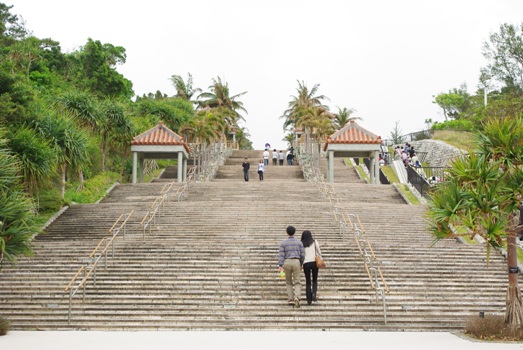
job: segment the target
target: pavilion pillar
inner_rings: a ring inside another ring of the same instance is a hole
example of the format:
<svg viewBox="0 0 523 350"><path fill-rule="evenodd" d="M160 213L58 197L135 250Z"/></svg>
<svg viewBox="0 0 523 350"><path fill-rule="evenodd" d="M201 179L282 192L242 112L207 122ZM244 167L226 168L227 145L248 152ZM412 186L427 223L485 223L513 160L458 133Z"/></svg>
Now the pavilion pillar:
<svg viewBox="0 0 523 350"><path fill-rule="evenodd" d="M369 184L373 184L374 182L374 152L372 152L372 157L368 158L370 159L369 174L370 177Z"/></svg>
<svg viewBox="0 0 523 350"><path fill-rule="evenodd" d="M183 178L182 172L183 174L183 154L182 152L178 152L177 172L177 178L178 182L182 182L183 181L182 176Z"/></svg>
<svg viewBox="0 0 523 350"><path fill-rule="evenodd" d="M144 179L144 159L145 161L143 154L139 159L139 182L142 183L143 183Z"/></svg>
<svg viewBox="0 0 523 350"><path fill-rule="evenodd" d="M379 157L379 153L380 152L376 151L374 153L374 163L373 165L375 169L375 182L376 184L380 184L380 174Z"/></svg>
<svg viewBox="0 0 523 350"><path fill-rule="evenodd" d="M334 183L334 151L330 150L328 153L328 162L327 181L330 183Z"/></svg>
<svg viewBox="0 0 523 350"><path fill-rule="evenodd" d="M132 174L132 182L134 185L137 181L137 152L133 152L133 157Z"/></svg>

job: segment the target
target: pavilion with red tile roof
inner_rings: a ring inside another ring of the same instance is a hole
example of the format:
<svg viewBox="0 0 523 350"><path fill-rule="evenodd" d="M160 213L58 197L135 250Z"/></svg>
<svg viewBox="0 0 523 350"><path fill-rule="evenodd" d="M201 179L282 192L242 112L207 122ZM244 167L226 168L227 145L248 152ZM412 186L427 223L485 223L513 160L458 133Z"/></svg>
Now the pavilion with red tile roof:
<svg viewBox="0 0 523 350"><path fill-rule="evenodd" d="M139 182L143 182L143 164L145 159L178 159L177 179L179 183L183 181L187 172L187 161L190 150L188 145L183 138L168 128L161 121L159 124L147 131L133 138L131 142L131 149L133 157L132 183L137 183L137 166L139 160L140 166Z"/></svg>
<svg viewBox="0 0 523 350"><path fill-rule="evenodd" d="M381 145L382 141L381 137L374 134L358 125L355 121L350 122L327 138L324 146L324 150L327 154L327 182L334 183L334 157L359 157L371 159L370 180L370 184L377 184L379 179L379 154L381 150Z"/></svg>

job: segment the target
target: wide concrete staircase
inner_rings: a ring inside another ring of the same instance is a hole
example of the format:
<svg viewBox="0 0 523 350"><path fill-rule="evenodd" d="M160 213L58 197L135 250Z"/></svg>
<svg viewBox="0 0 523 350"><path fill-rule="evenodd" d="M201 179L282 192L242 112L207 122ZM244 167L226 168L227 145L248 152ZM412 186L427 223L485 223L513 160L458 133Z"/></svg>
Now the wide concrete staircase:
<svg viewBox="0 0 523 350"><path fill-rule="evenodd" d="M261 157L262 151L237 151L228 159L212 182L191 184L186 201L169 200L165 203L155 224L143 239L142 218L165 187L165 183L119 185L99 204L73 206L63 213L35 242L36 257L22 259L16 267L4 268L0 273L0 314L11 321L14 329L184 330L351 329L378 330L453 330L462 328L466 319L483 311L488 314L503 313L506 287L505 264L502 257L494 253L487 267L485 249L480 245L465 245L451 239L434 244L425 226L422 207L407 205L391 186L363 184L353 169L337 162L335 178L345 178L346 182L336 181L334 186L342 207L359 216L377 255L390 290L386 297L388 323L384 323L383 305L377 301L351 234L340 235L330 203L323 201L316 184L304 182L299 166L268 166L264 181L259 181L254 166ZM308 228L321 245L328 268L320 271L318 303L297 309L286 305L285 282L277 274L277 256L279 243L286 237L285 227L293 224L300 232ZM71 319L68 323L69 296L63 290L85 259L121 214L134 210L124 237L117 238L114 257L109 258L107 269L98 268L95 285L90 281L83 300L80 292L73 298ZM241 165L245 156L251 161L251 181L244 182Z"/></svg>

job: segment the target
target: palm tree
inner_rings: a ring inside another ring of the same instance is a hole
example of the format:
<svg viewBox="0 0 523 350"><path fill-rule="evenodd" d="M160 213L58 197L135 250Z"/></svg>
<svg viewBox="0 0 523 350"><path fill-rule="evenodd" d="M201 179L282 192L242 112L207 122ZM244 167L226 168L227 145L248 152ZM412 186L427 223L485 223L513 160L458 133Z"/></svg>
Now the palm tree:
<svg viewBox="0 0 523 350"><path fill-rule="evenodd" d="M172 83L176 90L176 94L175 97L183 99L188 101L195 102L195 101L190 100L195 93L203 91L199 88L193 88L193 81L192 74L188 73L187 83L185 83L182 77L178 75L172 75L170 79Z"/></svg>
<svg viewBox="0 0 523 350"><path fill-rule="evenodd" d="M327 136L332 134L335 130L332 122L333 116L329 111L321 106L316 106L307 111L298 121L298 127L305 129L306 141L310 139L311 141L316 143L316 149L312 152L319 156L321 150L321 146ZM319 157L317 157L318 161Z"/></svg>
<svg viewBox="0 0 523 350"><path fill-rule="evenodd" d="M68 168L73 168L79 170L79 175L84 174L80 170L89 163L88 146L88 137L84 131L77 128L71 120L61 116L53 115L47 115L38 123L37 128L41 135L48 140L54 148L56 153L61 172L61 194L63 199L65 196L65 190ZM83 187L83 176L80 176L80 187Z"/></svg>
<svg viewBox="0 0 523 350"><path fill-rule="evenodd" d="M134 135L133 134L133 128L129 118L126 114L123 106L118 101L112 100L105 100L101 105L101 118L99 118L98 129L101 135L102 168L104 172L106 168L106 158L108 142L115 140L126 140L130 141Z"/></svg>
<svg viewBox="0 0 523 350"><path fill-rule="evenodd" d="M523 328L523 306L518 286L516 232L522 229L518 219L518 206L523 197L523 130L523 117L515 118L493 119L485 123L483 131L478 133L476 142L478 153L454 160L445 182L438 186L433 194L428 214L431 229L437 239L461 235L479 235L485 239L488 247L500 247L506 241L508 256L508 283L505 322L511 327Z"/></svg>
<svg viewBox="0 0 523 350"><path fill-rule="evenodd" d="M292 126L296 128L299 124L299 120L313 109L319 107L328 110L328 108L321 101L329 99L323 95L315 96L319 88L319 84L315 84L312 89L309 90L305 83L298 81L297 96L291 96L292 98L288 105L288 109L286 110L281 118L285 118L284 129L287 129L287 127Z"/></svg>
<svg viewBox="0 0 523 350"><path fill-rule="evenodd" d="M89 93L84 91L77 91L73 90L65 93L58 99L55 105L57 109L65 112L72 117L81 125L92 131L97 130L100 120L100 114L98 110L95 97Z"/></svg>
<svg viewBox="0 0 523 350"><path fill-rule="evenodd" d="M13 153L18 159L22 176L26 187L25 189L28 193L33 194L37 193L40 186L50 180L55 174L57 162L57 156L49 142L42 137L33 129L26 127L22 127L10 134L8 146Z"/></svg>
<svg viewBox="0 0 523 350"><path fill-rule="evenodd" d="M192 139L196 149L194 152L194 163L196 166L197 174L200 174L201 170L201 160L202 144L208 143L220 136L219 129L223 126L219 116L211 112L211 109L205 109L198 112L196 116L181 127L179 132L188 135Z"/></svg>
<svg viewBox="0 0 523 350"><path fill-rule="evenodd" d="M296 129L304 129L304 140L306 149L313 146L308 143L313 136L314 128L321 125L323 129L327 123L329 123L333 116L328 112L328 107L321 102L329 99L323 95L316 95L319 88L319 84L315 84L312 89L309 89L304 82L298 81L297 96L291 96L292 98L282 118L285 118L284 126L284 130L290 127ZM328 119L329 122L323 121Z"/></svg>
<svg viewBox="0 0 523 350"><path fill-rule="evenodd" d="M199 100L198 103L200 108L204 108L208 107L216 110L226 121L229 129L237 127L237 122L244 119L238 111L248 112L243 106L243 102L236 100L247 93L247 91L231 96L230 96L228 83L223 81L219 76L215 79L212 79L213 84L209 86L210 92L203 92L197 97L204 100Z"/></svg>
<svg viewBox="0 0 523 350"><path fill-rule="evenodd" d="M66 116L74 119L78 125L84 127L92 133L96 135L102 122L103 117L100 113L96 98L88 92L84 91L71 90L66 92L55 101L55 109L60 113L64 113ZM79 176L80 181L79 189L83 188L83 171L81 167L79 170Z"/></svg>
<svg viewBox="0 0 523 350"><path fill-rule="evenodd" d="M292 146L295 139L294 131L290 131L289 133L285 134L284 138L281 140L287 142L289 145L289 147Z"/></svg>
<svg viewBox="0 0 523 350"><path fill-rule="evenodd" d="M351 117L351 116L355 111L353 108L349 109L345 107L342 108L338 107L338 112L334 114L334 121L333 119L334 127L338 130L342 128L347 124L352 121L357 120L361 120L361 118L359 117Z"/></svg>
<svg viewBox="0 0 523 350"><path fill-rule="evenodd" d="M249 139L250 135L248 131L245 127L240 127L236 129L235 128L236 135L236 139L238 143L239 147L239 149L246 150L253 150L252 142Z"/></svg>
<svg viewBox="0 0 523 350"><path fill-rule="evenodd" d="M19 173L21 171L20 164L15 157L8 152L7 143L4 137L4 131L0 130L0 269L4 259L14 264L20 255L31 256L33 253L31 246L31 241L33 236L40 232L40 224L36 222L35 210L32 201L25 195L21 189Z"/></svg>

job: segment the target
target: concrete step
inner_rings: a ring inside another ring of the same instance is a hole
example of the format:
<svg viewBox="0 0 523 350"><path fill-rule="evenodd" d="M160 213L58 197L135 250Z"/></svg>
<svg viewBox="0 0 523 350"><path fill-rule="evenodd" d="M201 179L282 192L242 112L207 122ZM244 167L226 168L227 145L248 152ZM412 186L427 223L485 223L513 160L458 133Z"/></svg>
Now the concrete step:
<svg viewBox="0 0 523 350"><path fill-rule="evenodd" d="M159 329L196 330L240 330L312 329L339 330L362 329L370 330L449 331L461 329L466 319L483 311L489 314L503 314L506 289L506 261L494 252L487 268L485 248L481 245L464 245L455 240L442 240L435 245L424 221L424 207L407 205L391 186L368 185L361 181L353 169L336 160L334 187L341 209L358 215L365 230L365 238L371 242L390 291L386 294L388 323L384 324L383 305L377 301L352 233L340 233L331 203L324 201L316 185L305 181L298 166L267 166L266 180L244 182L240 164L244 157L259 159L263 151L237 151L218 172L221 177L209 182L192 183L184 202L170 198L166 201L154 225L144 233L140 222L166 184L162 183L117 185L100 204L71 206L35 240L36 257L22 259L16 267L7 267L0 271L0 297L3 315L9 319L15 329L155 330ZM290 224L296 226L299 232L309 228L319 242L328 265L319 275L319 302L296 310L286 304L285 282L278 277L276 268L279 243L285 238L285 227ZM131 210L135 212L128 222L125 239L121 236L115 240L115 256L109 258L106 269L101 266L97 269L96 287L90 280L84 302L79 291L72 304L72 321L68 323L68 293L63 290L102 237L109 237L109 230L120 215Z"/></svg>

